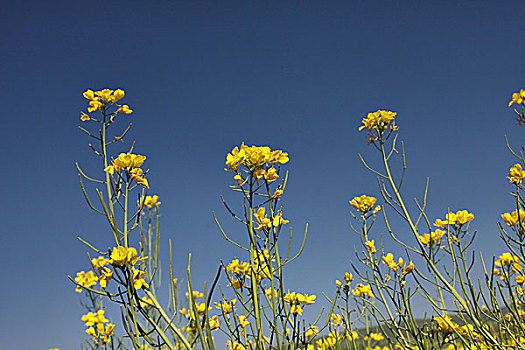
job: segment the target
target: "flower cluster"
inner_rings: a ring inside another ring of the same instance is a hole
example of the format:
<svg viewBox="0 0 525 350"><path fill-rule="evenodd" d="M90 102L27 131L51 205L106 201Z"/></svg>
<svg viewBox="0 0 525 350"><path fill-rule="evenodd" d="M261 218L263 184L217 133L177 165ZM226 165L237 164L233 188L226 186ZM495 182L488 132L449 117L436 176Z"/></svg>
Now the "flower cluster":
<svg viewBox="0 0 525 350"><path fill-rule="evenodd" d="M525 211L520 208L518 212L518 209L511 213L505 213L501 215L503 219L508 226L518 226L521 221L522 225L525 219Z"/></svg>
<svg viewBox="0 0 525 350"><path fill-rule="evenodd" d="M511 167L508 173L509 182L519 185L525 177L525 171L523 171L521 164L518 163Z"/></svg>
<svg viewBox="0 0 525 350"><path fill-rule="evenodd" d="M447 225L458 227L458 228L471 221L475 218L474 214L470 213L466 210L462 210L455 213L450 212L446 214L445 220L440 219L436 219L434 226L438 227L445 230L447 229Z"/></svg>
<svg viewBox="0 0 525 350"><path fill-rule="evenodd" d="M87 314L82 316L81 320L83 321L88 328L85 332L92 337L93 342L97 345L101 342L102 344L106 344L110 342L110 337L114 335L114 330L115 324L109 322L104 316L104 310L99 310L95 313L90 312Z"/></svg>
<svg viewBox="0 0 525 350"><path fill-rule="evenodd" d="M373 213L374 215L382 208L378 205L377 205L374 210L374 206L377 200L375 197L371 197L364 195L363 195L359 197L355 197L350 201L349 202L353 207L364 215L373 209Z"/></svg>
<svg viewBox="0 0 525 350"><path fill-rule="evenodd" d="M149 209L153 209L151 208L156 207L160 206L161 202L157 199L159 199L159 196L157 195L151 196L147 195L144 201L144 206L148 208Z"/></svg>
<svg viewBox="0 0 525 350"><path fill-rule="evenodd" d="M122 169L139 185L141 185L148 189L149 189L149 184L147 179L146 179L144 171L140 168L146 159L146 156L129 153L121 153L118 157L112 161L112 165L107 166L104 171L112 175L116 172L118 172Z"/></svg>
<svg viewBox="0 0 525 350"><path fill-rule="evenodd" d="M395 123L395 116L398 114L395 112L384 110L378 110L375 112L368 113L367 117L362 120L363 125L359 127L359 131L366 129L370 131L369 136L370 140L369 143L375 142L378 138L381 135L390 127L389 134L393 131L399 130ZM377 136L373 134L373 131L377 132Z"/></svg>
<svg viewBox="0 0 525 350"><path fill-rule="evenodd" d="M302 307L308 305L315 304L316 295L301 294L299 293L292 292L285 295L283 300L291 307L290 312L294 315L302 315L303 310Z"/></svg>
<svg viewBox="0 0 525 350"><path fill-rule="evenodd" d="M370 285L364 285L360 283L361 284L356 285L356 287L352 293L353 294L359 297L367 297L374 298L375 296L372 291L372 289Z"/></svg>
<svg viewBox="0 0 525 350"><path fill-rule="evenodd" d="M117 246L119 247L114 247L111 254L111 258L110 262L113 266L117 266L117 267L125 265L127 263L133 266L137 264L141 260L147 259L147 257L139 257L136 249L132 247L128 248L121 246Z"/></svg>
<svg viewBox="0 0 525 350"><path fill-rule="evenodd" d="M447 315L443 316L439 316L434 319L438 326L438 328L433 332L441 332L446 334L450 334L457 333L464 337L476 339L480 339L480 334L474 331L474 326L470 324L466 324L462 326L460 326L452 320L451 316Z"/></svg>
<svg viewBox="0 0 525 350"><path fill-rule="evenodd" d="M125 96L125 92L121 89L113 90L109 89L105 89L98 91L93 91L89 89L82 94L89 102L88 112L91 113L112 105L118 106L117 113L130 114L133 112L128 105L120 105L116 103ZM83 113L80 120L85 121L90 120L90 117L84 113Z"/></svg>
<svg viewBox="0 0 525 350"><path fill-rule="evenodd" d="M422 244L429 247L433 247L440 242L441 238L446 234L446 231L440 229L436 229L435 231L430 233L430 234L426 233L422 235L418 236Z"/></svg>
<svg viewBox="0 0 525 350"><path fill-rule="evenodd" d="M84 271L79 271L76 276L75 281L77 282L77 286L75 290L76 292L81 293L83 289L82 287L84 287L88 288L93 286L97 284L98 277L97 277L93 271L88 271L87 273Z"/></svg>
<svg viewBox="0 0 525 350"><path fill-rule="evenodd" d="M228 167L227 171L237 171L242 164L251 171L262 169L265 165L272 164L286 164L289 160L288 154L279 150L272 151L270 147L264 146L247 146L243 143L240 148L236 147L227 155L226 164Z"/></svg>

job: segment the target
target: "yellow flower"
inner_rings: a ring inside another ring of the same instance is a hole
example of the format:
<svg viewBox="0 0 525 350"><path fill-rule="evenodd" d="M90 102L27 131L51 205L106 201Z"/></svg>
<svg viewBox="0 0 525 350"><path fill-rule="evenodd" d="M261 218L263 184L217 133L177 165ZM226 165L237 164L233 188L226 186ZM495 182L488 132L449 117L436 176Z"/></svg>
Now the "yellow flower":
<svg viewBox="0 0 525 350"><path fill-rule="evenodd" d="M277 214L277 215L274 216L273 221L273 226L276 227L285 224L289 223L289 220L286 220L282 218L282 210L279 210Z"/></svg>
<svg viewBox="0 0 525 350"><path fill-rule="evenodd" d="M290 311L292 314L297 315L302 315L303 310L301 306L297 304L293 304L290 310Z"/></svg>
<svg viewBox="0 0 525 350"><path fill-rule="evenodd" d="M101 99L106 102L110 102L113 101L113 95L112 97L113 91L114 90L107 89L103 89L105 90L97 91L94 94L100 97L100 99Z"/></svg>
<svg viewBox="0 0 525 350"><path fill-rule="evenodd" d="M270 219L266 217L265 211L265 207L260 207L254 214L254 215L257 220L259 224L259 225L256 229L257 231L261 231L265 229L270 229L271 227L271 221Z"/></svg>
<svg viewBox="0 0 525 350"><path fill-rule="evenodd" d="M279 176L277 173L275 168L272 167L266 171L265 176L266 181L267 181L270 183L276 180Z"/></svg>
<svg viewBox="0 0 525 350"><path fill-rule="evenodd" d="M362 197L354 197L349 203L357 210L364 214L373 209L374 206L377 200L376 198L367 196L365 195L360 196Z"/></svg>
<svg viewBox="0 0 525 350"><path fill-rule="evenodd" d="M103 288L107 288L108 281L111 279L112 279L114 272L108 268L106 267L104 267L101 272L103 272L102 273L99 278L99 282L101 287Z"/></svg>
<svg viewBox="0 0 525 350"><path fill-rule="evenodd" d="M209 321L210 330L213 330L211 331L218 329L220 327L221 321L218 317L219 316L215 315Z"/></svg>
<svg viewBox="0 0 525 350"><path fill-rule="evenodd" d="M236 302L236 298L232 299L228 302L225 300L222 304L220 303L214 302L214 306L225 314L231 313L235 308Z"/></svg>
<svg viewBox="0 0 525 350"><path fill-rule="evenodd" d="M421 236L419 236L421 243L427 246L429 246L433 245L441 239L446 233L446 232L440 229L436 229L435 231L430 233L431 234L424 234Z"/></svg>
<svg viewBox="0 0 525 350"><path fill-rule="evenodd" d="M519 185L525 177L525 172L523 171L522 166L518 163L511 167L508 173L510 182Z"/></svg>
<svg viewBox="0 0 525 350"><path fill-rule="evenodd" d="M375 130L379 132L382 132L386 130L391 122L393 122L397 113L395 112L383 110L379 110L375 112L368 113L367 117L362 120L363 125L359 128L359 132L360 131L366 128L368 130ZM394 123L392 123L391 128L396 128Z"/></svg>
<svg viewBox="0 0 525 350"><path fill-rule="evenodd" d="M518 275L515 277L516 283L519 283L517 284L522 285L525 281L525 275Z"/></svg>
<svg viewBox="0 0 525 350"><path fill-rule="evenodd" d="M128 105L122 105L122 106L118 108L117 113L131 114L134 111L130 109Z"/></svg>
<svg viewBox="0 0 525 350"><path fill-rule="evenodd" d="M89 121L91 119L88 115L83 112L81 112L81 115L80 120L83 121Z"/></svg>
<svg viewBox="0 0 525 350"><path fill-rule="evenodd" d="M247 146L242 143L240 148L236 147L233 149L231 153L227 154L226 165L229 169L224 169L228 171L235 171L242 165L243 165L253 171L261 169L266 165L273 164L284 164L289 161L288 154L280 150L272 151L268 146ZM272 171L269 174L270 179L278 175ZM264 172L259 172L259 179L266 173Z"/></svg>
<svg viewBox="0 0 525 350"><path fill-rule="evenodd" d="M144 205L150 209L154 206L158 206L157 207L162 203L159 201L158 202L159 196L157 195L153 195L155 196L146 196L144 203Z"/></svg>
<svg viewBox="0 0 525 350"><path fill-rule="evenodd" d="M512 98L508 105L509 107L513 104L515 103L518 104L523 104L525 100L525 90L521 89L520 92L513 93Z"/></svg>
<svg viewBox="0 0 525 350"><path fill-rule="evenodd" d="M250 323L251 322L247 321L247 317L243 315L239 315L238 318L239 323L243 329L244 328L247 327Z"/></svg>
<svg viewBox="0 0 525 350"><path fill-rule="evenodd" d="M456 222L457 224L462 225L473 220L474 218L474 214L470 213L466 210L462 210L464 211L458 211L455 216Z"/></svg>
<svg viewBox="0 0 525 350"><path fill-rule="evenodd" d="M99 110L102 105L103 105L98 99L94 99L89 102L88 112L93 112Z"/></svg>
<svg viewBox="0 0 525 350"><path fill-rule="evenodd" d="M415 268L415 267L411 260L409 264L409 265L405 267L403 272L405 275L411 273L412 273Z"/></svg>
<svg viewBox="0 0 525 350"><path fill-rule="evenodd" d="M495 264L500 267L506 266L510 266L515 260L511 253L503 253L499 258L499 259L495 261Z"/></svg>
<svg viewBox="0 0 525 350"><path fill-rule="evenodd" d="M370 339L377 341L380 341L384 339L384 336L382 334L378 333L370 333L369 337L365 337L364 339L366 342L369 338Z"/></svg>
<svg viewBox="0 0 525 350"><path fill-rule="evenodd" d="M91 259L91 263L94 269L99 269L109 264L110 262L111 261L102 256L97 257L99 258L95 258Z"/></svg>
<svg viewBox="0 0 525 350"><path fill-rule="evenodd" d="M394 262L394 257L392 253L389 253L385 256L383 256L382 260L385 265L386 265L395 272L403 265L403 260L400 256L398 263Z"/></svg>
<svg viewBox="0 0 525 350"><path fill-rule="evenodd" d="M86 273L83 271L79 271L76 276L75 280L78 284L75 290L75 291L79 293L83 290L82 286L88 288L92 286L96 285L98 279L94 273L93 271L89 271Z"/></svg>
<svg viewBox="0 0 525 350"><path fill-rule="evenodd" d="M306 332L305 331L305 336L308 338L316 336L319 332L319 330L317 326L310 325L310 326Z"/></svg>
<svg viewBox="0 0 525 350"><path fill-rule="evenodd" d="M353 294L359 297L368 297L372 298L375 297L375 296L372 291L371 286L369 285L358 284L355 289L352 293Z"/></svg>
<svg viewBox="0 0 525 350"><path fill-rule="evenodd" d="M146 159L146 156L133 154L129 153L123 153L119 154L118 158L113 161L113 165L120 168L139 168L143 163Z"/></svg>
<svg viewBox="0 0 525 350"><path fill-rule="evenodd" d="M337 326L341 326L342 324L342 316L339 314L331 314L331 315L330 319L333 325Z"/></svg>
<svg viewBox="0 0 525 350"><path fill-rule="evenodd" d="M86 99L90 100L94 100L95 99L94 92L92 90L88 89L87 91L83 93L83 95Z"/></svg>
<svg viewBox="0 0 525 350"><path fill-rule="evenodd" d="M519 212L519 218L518 215L518 210L513 211L515 212L509 213L505 213L501 215L503 219L508 226L516 226L521 222L523 223L525 219L525 211L523 211L520 207Z"/></svg>
<svg viewBox="0 0 525 350"><path fill-rule="evenodd" d="M123 90L119 89L118 89L114 91L113 96L113 101L116 102L121 99L125 96L125 92Z"/></svg>
<svg viewBox="0 0 525 350"><path fill-rule="evenodd" d="M377 250L376 250L374 242L376 241L374 240L370 240L372 241L367 241L365 244L370 255L376 253Z"/></svg>
<svg viewBox="0 0 525 350"><path fill-rule="evenodd" d="M228 350L246 350L246 348L242 345L234 341L233 343L230 341L227 342L228 346Z"/></svg>
<svg viewBox="0 0 525 350"><path fill-rule="evenodd" d="M297 299L301 304L306 305L310 305L315 303L316 295L300 294L298 292L297 297Z"/></svg>
<svg viewBox="0 0 525 350"><path fill-rule="evenodd" d="M140 270L132 268L133 274L133 280L134 288L137 289L142 289L140 288L148 289L149 287L149 285L144 281L145 272L144 272Z"/></svg>

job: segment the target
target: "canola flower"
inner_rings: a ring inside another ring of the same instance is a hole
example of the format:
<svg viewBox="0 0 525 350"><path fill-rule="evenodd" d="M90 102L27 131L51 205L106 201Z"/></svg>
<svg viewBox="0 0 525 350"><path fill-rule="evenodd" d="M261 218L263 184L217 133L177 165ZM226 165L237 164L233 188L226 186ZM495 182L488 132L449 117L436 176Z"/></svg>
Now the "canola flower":
<svg viewBox="0 0 525 350"><path fill-rule="evenodd" d="M278 150L272 151L270 147L264 146L247 146L242 143L240 148L236 147L233 149L231 153L227 154L226 164L228 167L227 171L235 171L239 169L239 167L243 165L251 171L254 171L260 169L266 165L271 164L286 164L289 160L288 153Z"/></svg>
<svg viewBox="0 0 525 350"><path fill-rule="evenodd" d="M159 200L159 196L157 195L152 195L154 196L147 195L144 201L144 206L148 208L149 209L153 209L151 208L156 207L160 206L161 202Z"/></svg>
<svg viewBox="0 0 525 350"><path fill-rule="evenodd" d="M392 253L388 253L387 255L382 257L382 259L383 263L389 267L392 271L397 272L398 268L402 267L403 265L403 259L400 257L397 263L394 260L394 256Z"/></svg>
<svg viewBox="0 0 525 350"><path fill-rule="evenodd" d="M505 213L501 215L505 223L509 226L518 226L520 222L523 223L525 219L525 211L520 208L519 210L515 210L514 212L510 213Z"/></svg>
<svg viewBox="0 0 525 350"><path fill-rule="evenodd" d="M121 89L112 90L110 89L105 89L98 91L93 91L89 89L82 94L89 102L88 112L91 113L99 110L105 107L112 105L119 107L117 113L131 114L133 112L128 105L120 105L116 102L125 97L125 92Z"/></svg>
<svg viewBox="0 0 525 350"><path fill-rule="evenodd" d="M88 328L85 332L92 337L92 341L93 341L95 345L102 344L106 344L110 342L111 338L114 334L115 324L109 323L109 320L105 318L104 314L104 310L99 310L95 313L91 312L81 317L81 321L85 323Z"/></svg>
<svg viewBox="0 0 525 350"><path fill-rule="evenodd" d="M149 189L149 184L147 179L146 179L144 171L140 168L145 160L146 160L146 156L129 153L120 153L118 157L112 161L112 164L108 166L103 170L111 175L120 171L122 168L137 184Z"/></svg>
<svg viewBox="0 0 525 350"><path fill-rule="evenodd" d="M525 171L523 171L521 164L518 163L511 167L508 173L508 177L510 182L515 184L519 186L525 177Z"/></svg>
<svg viewBox="0 0 525 350"><path fill-rule="evenodd" d="M426 233L422 235L418 236L422 244L426 246L433 246L440 241L442 237L446 234L446 231L440 229L436 229L435 231L430 233L430 234Z"/></svg>
<svg viewBox="0 0 525 350"><path fill-rule="evenodd" d="M358 284L352 293L352 294L357 296L360 297L365 297L374 298L375 296L372 291L372 289L370 285L364 285L360 283L361 284Z"/></svg>
<svg viewBox="0 0 525 350"><path fill-rule="evenodd" d="M466 210L461 210L455 213L451 212L446 214L445 220L440 219L436 219L434 226L438 227L446 231L448 225L458 227L458 228L473 220L475 218L474 214L470 213Z"/></svg>
<svg viewBox="0 0 525 350"><path fill-rule="evenodd" d="M363 195L359 197L355 197L349 202L353 207L364 215L373 209L375 204L377 200L375 197L365 196L367 195ZM374 216L381 208L378 204L373 211Z"/></svg>
<svg viewBox="0 0 525 350"><path fill-rule="evenodd" d="M75 291L79 293L81 293L83 289L82 287L84 287L88 288L96 285L98 280L98 279L94 272L92 271L88 271L87 273L84 271L79 271L76 276L75 280L77 284Z"/></svg>
<svg viewBox="0 0 525 350"><path fill-rule="evenodd" d="M522 89L518 92L516 92L512 94L512 96L511 100L508 104L509 107L515 104L523 105L525 101L525 90L523 89Z"/></svg>

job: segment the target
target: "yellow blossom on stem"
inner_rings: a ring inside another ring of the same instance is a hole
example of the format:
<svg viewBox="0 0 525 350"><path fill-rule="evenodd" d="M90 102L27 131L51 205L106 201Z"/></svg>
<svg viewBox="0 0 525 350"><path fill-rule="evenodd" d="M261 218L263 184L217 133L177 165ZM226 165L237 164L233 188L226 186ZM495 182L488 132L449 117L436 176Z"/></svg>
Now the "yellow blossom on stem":
<svg viewBox="0 0 525 350"><path fill-rule="evenodd" d="M128 105L122 105L122 106L118 108L117 113L130 114L134 111L130 109Z"/></svg>
<svg viewBox="0 0 525 350"><path fill-rule="evenodd" d="M389 253L385 256L383 256L382 260L385 265L386 265L395 272L397 271L400 266L401 268L403 264L403 260L400 256L398 263L394 262L394 257L392 253Z"/></svg>
<svg viewBox="0 0 525 350"><path fill-rule="evenodd" d="M513 93L512 98L508 105L509 107L513 104L515 103L518 104L523 105L523 104L525 100L525 90L521 88L520 92Z"/></svg>
<svg viewBox="0 0 525 350"><path fill-rule="evenodd" d="M316 295L300 294L298 292L297 297L297 301L304 305L310 305L315 303Z"/></svg>
<svg viewBox="0 0 525 350"><path fill-rule="evenodd" d="M157 207L162 203L158 200L159 198L159 196L157 195L151 196L147 195L144 201L144 206L145 206L149 209L151 209L153 207Z"/></svg>
<svg viewBox="0 0 525 350"><path fill-rule="evenodd" d="M374 298L375 296L372 291L371 286L369 285L358 284L352 293L353 294L359 297L367 297Z"/></svg>
<svg viewBox="0 0 525 350"><path fill-rule="evenodd" d="M367 241L365 244L367 248L367 250L369 254L373 254L377 251L375 247L375 240L370 240L372 241Z"/></svg>
<svg viewBox="0 0 525 350"><path fill-rule="evenodd" d="M440 229L436 229L435 231L430 233L431 234L423 234L422 236L418 236L422 244L428 246L434 245L435 243L440 241L440 240L446 233L447 232Z"/></svg>
<svg viewBox="0 0 525 350"><path fill-rule="evenodd" d="M364 214L373 209L374 206L377 200L375 197L371 197L364 195L363 195L359 197L354 197L349 203L357 210Z"/></svg>
<svg viewBox="0 0 525 350"><path fill-rule="evenodd" d="M523 171L521 164L518 163L511 167L508 173L510 182L519 185L525 177L525 171Z"/></svg>
<svg viewBox="0 0 525 350"><path fill-rule="evenodd" d="M384 110L379 110L375 112L368 113L367 117L362 120L363 125L359 128L359 132L364 129L370 130L374 130L380 132L382 132L386 130L391 122L393 122L397 113L395 112ZM394 122L392 125L395 127Z"/></svg>
<svg viewBox="0 0 525 350"><path fill-rule="evenodd" d="M520 207L519 212L519 216L518 214L518 210L513 211L515 212L509 213L505 213L501 215L503 219L508 226L516 226L521 222L523 223L525 219L525 211L523 211Z"/></svg>
<svg viewBox="0 0 525 350"><path fill-rule="evenodd" d="M78 284L75 290L75 291L79 293L83 290L82 286L88 288L92 286L96 285L98 279L96 275L95 275L93 271L89 271L86 273L83 271L79 271L76 276L75 280Z"/></svg>
<svg viewBox="0 0 525 350"><path fill-rule="evenodd" d="M513 257L511 253L502 253L504 254L500 255L499 259L495 261L495 264L500 267L509 266L515 261L515 257Z"/></svg>
<svg viewBox="0 0 525 350"><path fill-rule="evenodd" d="M250 323L251 322L247 321L247 317L244 315L239 315L238 318L239 323L243 329L244 328L247 327Z"/></svg>

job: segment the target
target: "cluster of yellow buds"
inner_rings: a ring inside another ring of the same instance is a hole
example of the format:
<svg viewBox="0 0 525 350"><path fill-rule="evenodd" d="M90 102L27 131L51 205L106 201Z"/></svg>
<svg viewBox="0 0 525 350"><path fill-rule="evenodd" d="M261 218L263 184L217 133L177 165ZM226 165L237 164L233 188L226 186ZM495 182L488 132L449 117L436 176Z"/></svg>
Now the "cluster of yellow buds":
<svg viewBox="0 0 525 350"><path fill-rule="evenodd" d="M91 113L102 109L109 106L114 105L117 107L116 113L130 114L133 112L128 105L121 105L116 102L120 100L125 96L125 92L120 89L113 90L109 89L105 89L98 91L93 91L89 89L82 94L89 102L88 112ZM83 121L87 121L91 119L91 117L82 111L80 119Z"/></svg>
<svg viewBox="0 0 525 350"><path fill-rule="evenodd" d="M442 229L446 230L448 225L460 227L474 219L474 214L470 213L466 210L462 210L455 213L450 212L446 214L445 220L437 219L433 225Z"/></svg>
<svg viewBox="0 0 525 350"><path fill-rule="evenodd" d="M115 324L109 322L104 316L104 310L99 310L95 313L90 312L87 314L82 316L81 320L83 321L88 328L85 332L92 337L95 344L98 345L100 340L104 344L110 343L110 337L114 335L114 330Z"/></svg>
<svg viewBox="0 0 525 350"><path fill-rule="evenodd" d="M289 161L288 154L280 150L272 151L270 147L264 146L247 146L242 143L240 148L236 147L227 155L226 164L229 168L225 171L237 171L242 164L251 171L263 168L265 165L272 164L284 164Z"/></svg>
<svg viewBox="0 0 525 350"><path fill-rule="evenodd" d="M81 293L83 289L82 287L86 287L88 288L93 286L96 285L98 278L93 271L88 271L87 273L84 271L79 271L76 276L75 281L77 282L77 286L75 290L76 292Z"/></svg>
<svg viewBox="0 0 525 350"><path fill-rule="evenodd" d="M516 184L516 185L520 185L522 181L525 177L525 171L523 171L521 164L518 163L511 167L508 173L508 177L510 182Z"/></svg>
<svg viewBox="0 0 525 350"><path fill-rule="evenodd" d="M156 207L160 206L161 202L157 199L159 199L159 196L157 195L151 196L147 195L144 201L144 206L148 208L149 209L153 209L151 208Z"/></svg>
<svg viewBox="0 0 525 350"><path fill-rule="evenodd" d="M129 153L121 153L118 157L112 161L112 165L107 166L104 171L112 175L116 172L120 171L120 169L124 169L137 184L149 189L149 184L142 169L140 168L146 159L146 156Z"/></svg>
<svg viewBox="0 0 525 350"><path fill-rule="evenodd" d="M373 209L373 214L375 215L378 211L382 208L378 205L374 208L375 202L376 204L377 199L374 197L363 195L359 197L355 197L350 201L349 202L353 207L364 215Z"/></svg>

